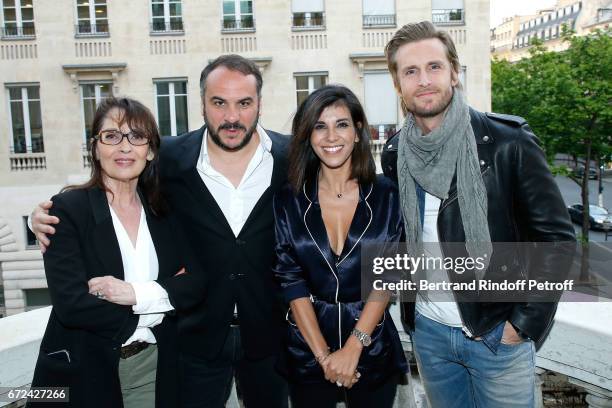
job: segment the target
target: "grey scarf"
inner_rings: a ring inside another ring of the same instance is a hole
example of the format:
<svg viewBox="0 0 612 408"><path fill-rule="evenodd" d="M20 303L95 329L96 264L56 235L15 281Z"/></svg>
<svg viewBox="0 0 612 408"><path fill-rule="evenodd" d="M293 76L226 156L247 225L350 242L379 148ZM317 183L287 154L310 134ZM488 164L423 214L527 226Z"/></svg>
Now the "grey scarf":
<svg viewBox="0 0 612 408"><path fill-rule="evenodd" d="M401 204L406 228L406 239L409 246L414 248L413 244L422 243L422 228L415 181L427 192L443 200L448 197L451 182L455 173L457 177L457 193L460 211L465 234L467 251L471 257L480 257L484 254L490 257L492 250L487 219L487 195L480 171L475 138L470 121L469 108L462 92L455 88L450 105L440 126L424 136L416 123L413 115L409 113L406 118L399 137L398 158L398 174Z"/></svg>

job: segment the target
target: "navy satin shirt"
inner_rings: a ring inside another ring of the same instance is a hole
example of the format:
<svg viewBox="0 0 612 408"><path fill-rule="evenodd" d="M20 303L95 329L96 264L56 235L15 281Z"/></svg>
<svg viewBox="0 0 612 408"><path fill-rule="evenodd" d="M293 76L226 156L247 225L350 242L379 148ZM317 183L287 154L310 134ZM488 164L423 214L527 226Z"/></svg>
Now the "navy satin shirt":
<svg viewBox="0 0 612 408"><path fill-rule="evenodd" d="M404 239L404 231L397 187L381 175L374 184L360 186L359 201L341 254L337 258L331 249L318 200L318 186L316 181L306 183L297 195L288 184L275 195L274 204L277 264L273 270L286 302L305 297L311 299L323 335L332 352L342 347L348 338L363 308L361 285L361 244L370 243L397 242ZM363 349L357 369L362 375L355 387L361 387L382 382L391 375L407 371L407 365L396 328L387 310L372 334L372 344ZM323 373L288 310L287 315L287 362L286 367L290 380L301 383L326 382Z"/></svg>

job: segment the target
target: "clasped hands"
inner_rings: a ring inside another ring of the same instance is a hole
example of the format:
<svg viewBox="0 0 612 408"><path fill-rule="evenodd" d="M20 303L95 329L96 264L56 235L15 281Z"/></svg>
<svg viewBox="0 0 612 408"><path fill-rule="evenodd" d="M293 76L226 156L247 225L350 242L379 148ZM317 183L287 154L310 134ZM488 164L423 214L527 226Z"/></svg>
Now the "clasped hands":
<svg viewBox="0 0 612 408"><path fill-rule="evenodd" d="M361 374L356 370L361 351L361 345L357 346L348 340L344 347L332 353L327 352L317 356L316 358L324 373L325 379L337 385L338 387L343 386L350 389L353 385L359 381Z"/></svg>

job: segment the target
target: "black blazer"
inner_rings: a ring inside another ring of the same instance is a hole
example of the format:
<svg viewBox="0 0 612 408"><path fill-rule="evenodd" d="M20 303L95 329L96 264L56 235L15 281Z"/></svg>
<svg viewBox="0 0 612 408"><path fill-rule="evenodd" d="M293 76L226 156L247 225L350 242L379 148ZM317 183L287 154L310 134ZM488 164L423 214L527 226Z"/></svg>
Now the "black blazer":
<svg viewBox="0 0 612 408"><path fill-rule="evenodd" d="M164 138L161 148L162 188L196 253L205 273L204 280L193 279L194 284L168 290L171 301L179 312L179 340L182 351L208 359L214 358L220 351L228 332L233 315L234 303L238 308L242 345L249 358L261 358L279 352L283 314L277 286L270 272L274 262L274 223L272 207L272 197L286 179L286 151L289 137L270 131L266 131L272 141L271 151L274 161L271 184L260 198L248 218L238 237L236 237L218 205L201 178L196 168L201 149L205 127L178 137Z"/></svg>
<svg viewBox="0 0 612 408"><path fill-rule="evenodd" d="M318 199L318 181L306 183L297 196L288 184L274 198L274 207L276 226L276 251L278 260L273 272L280 283L286 303L298 298L311 297L320 329L331 351L339 350L344 345L361 314L364 304L365 289L371 286L362 281L362 247L369 243L371 253L373 244L392 254L397 253L396 247L404 238L404 231L397 187L381 175L373 185L360 185L359 199L342 252L337 260L333 254L323 220ZM362 350L357 370L363 375L355 387L376 385L394 374L407 371L408 367L396 328L388 310L371 335L372 344ZM292 382L305 383L326 383L323 372L288 310L287 315L287 372Z"/></svg>
<svg viewBox="0 0 612 408"><path fill-rule="evenodd" d="M122 400L118 371L121 346L135 331L139 316L132 313L131 306L117 305L88 294L88 279L109 275L124 280L122 259L105 193L97 187L88 189L75 189L52 197L54 205L49 213L61 218L51 244L44 255L45 271L53 307L42 342L32 384L33 387L69 387L70 404L60 406L89 407L122 407ZM165 279L180 281L180 277L172 277L182 266L193 269L184 250L186 246L176 225L170 218L154 217L141 195L151 236L155 246L159 263L159 283ZM156 407L176 406L178 399L177 385L176 318L166 314L162 323L152 329L158 343L158 365L156 389ZM37 402L34 407L48 406Z"/></svg>

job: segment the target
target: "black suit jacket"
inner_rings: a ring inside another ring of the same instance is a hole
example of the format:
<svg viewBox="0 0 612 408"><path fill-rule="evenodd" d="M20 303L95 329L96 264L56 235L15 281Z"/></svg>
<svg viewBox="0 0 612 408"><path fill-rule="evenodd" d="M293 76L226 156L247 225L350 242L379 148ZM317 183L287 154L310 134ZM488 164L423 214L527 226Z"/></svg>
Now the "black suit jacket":
<svg viewBox="0 0 612 408"><path fill-rule="evenodd" d="M202 128L182 136L164 139L161 150L162 187L174 213L180 221L204 271L202 278L192 277L193 285L182 285L168 291L171 301L179 312L179 341L183 352L211 359L219 353L227 335L233 315L234 305L237 303L243 349L249 358L261 358L277 353L279 349L284 317L279 292L271 272L275 260L274 249L274 222L272 206L273 195L286 180L286 153L289 137L270 131L266 131L272 141L274 165L271 183L254 207L239 235L235 236L223 213L201 178L196 168L205 129Z"/></svg>
<svg viewBox="0 0 612 408"><path fill-rule="evenodd" d="M138 322L138 315L133 314L131 306L121 306L98 298L88 293L88 279L110 275L124 280L122 259L105 193L97 187L87 189L75 189L52 197L54 204L49 213L60 218L52 243L44 254L45 271L53 307L42 342L35 370L32 387L70 387L70 404L60 406L89 407L122 407L122 400L118 372L121 345L132 335ZM141 195L151 236L155 246L159 264L159 282L166 280L179 281L172 276L184 265L189 264L189 255L183 251L187 247L175 222L169 217L157 217L153 215ZM177 385L176 318L166 314L162 323L152 329L158 343L158 364L156 394L156 407L176 406L178 399ZM36 407L48 405L36 403Z"/></svg>

